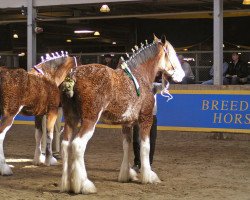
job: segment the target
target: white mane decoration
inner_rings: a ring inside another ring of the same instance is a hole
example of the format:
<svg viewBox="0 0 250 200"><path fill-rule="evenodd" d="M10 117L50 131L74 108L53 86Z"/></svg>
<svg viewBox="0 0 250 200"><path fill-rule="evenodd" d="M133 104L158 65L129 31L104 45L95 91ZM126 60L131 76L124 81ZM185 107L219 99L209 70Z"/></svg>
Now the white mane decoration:
<svg viewBox="0 0 250 200"><path fill-rule="evenodd" d="M67 51L63 52L65 51L61 51L61 56L58 52L52 53L51 54L51 55L48 53L47 52L45 56L41 56L41 62L38 64L32 67L34 68L34 69L43 75L44 75L44 71L43 73L42 69L37 68L37 66L46 62L60 58L67 57L68 57L68 53Z"/></svg>
<svg viewBox="0 0 250 200"><path fill-rule="evenodd" d="M44 56L41 56L41 61L38 65L42 63L44 63L48 61L58 59L56 58L68 57L68 53L67 51L63 52L65 51L61 51L61 56L58 52L52 53L51 52L51 56L49 53L47 53L45 59Z"/></svg>

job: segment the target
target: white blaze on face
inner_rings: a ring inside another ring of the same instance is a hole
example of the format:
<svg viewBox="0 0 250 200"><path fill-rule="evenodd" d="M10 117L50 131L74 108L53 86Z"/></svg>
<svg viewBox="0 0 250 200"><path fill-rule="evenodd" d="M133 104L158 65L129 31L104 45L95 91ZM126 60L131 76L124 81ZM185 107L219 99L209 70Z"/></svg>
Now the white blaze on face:
<svg viewBox="0 0 250 200"><path fill-rule="evenodd" d="M171 44L168 44L167 46L168 54L167 54L171 65L172 65L174 69L173 73L169 72L169 74L174 74L172 75L173 81L177 82L181 82L185 75L185 73L182 68L178 58L174 49Z"/></svg>

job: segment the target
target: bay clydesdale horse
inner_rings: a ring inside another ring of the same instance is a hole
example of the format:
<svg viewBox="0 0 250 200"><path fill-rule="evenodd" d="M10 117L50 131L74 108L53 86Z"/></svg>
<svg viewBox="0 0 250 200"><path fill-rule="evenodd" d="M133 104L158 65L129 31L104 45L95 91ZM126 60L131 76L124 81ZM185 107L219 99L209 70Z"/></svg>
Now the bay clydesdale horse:
<svg viewBox="0 0 250 200"><path fill-rule="evenodd" d="M36 148L34 158L34 163L39 165L42 161L41 147L42 127L42 116L47 114L47 134L46 157L46 164L48 165L55 164L56 160L52 156L51 144L53 137L53 130L58 110L60 99L60 95L58 87L64 80L71 70L76 65L74 57L70 57L62 51L62 55L57 54L56 56L50 57L47 53L47 60L45 60L41 63L35 66L31 71L27 72L22 69L11 69L4 67L0 67L0 114L1 118L0 127L0 171L1 175L9 175L13 174L11 168L6 163L3 148L3 144L6 133L11 127L15 117L19 113L26 115L35 115L35 122L36 132L35 130Z"/></svg>
<svg viewBox="0 0 250 200"><path fill-rule="evenodd" d="M150 147L149 134L152 123L152 114L154 103L154 98L151 90L152 84L158 71L162 71L171 76L174 81L179 82L183 79L184 73L177 57L174 49L164 36L161 40L155 37L153 43L149 44L140 48L136 47L135 53L126 61L121 64L124 69L118 69L114 70L106 66L98 64L91 64L80 66L76 69L75 76L74 96L70 99L64 94L62 94L62 101L65 119L64 134L62 144L62 152L63 166L61 190L67 192L71 191L75 193L95 193L96 189L93 183L88 179L84 160L84 156L87 143L92 136L96 125L99 120L108 124L122 124L123 146L124 154L118 179L119 182L127 182L131 179L136 180L137 176L136 172L130 168L129 161L129 148L131 141L131 133L132 127L135 123L139 122L141 141L141 150L140 154L142 163L141 167L142 183L156 183L160 181L156 173L152 171L149 161L149 153ZM76 129L79 121L80 123L80 130ZM106 139L104 134L103 139Z"/></svg>

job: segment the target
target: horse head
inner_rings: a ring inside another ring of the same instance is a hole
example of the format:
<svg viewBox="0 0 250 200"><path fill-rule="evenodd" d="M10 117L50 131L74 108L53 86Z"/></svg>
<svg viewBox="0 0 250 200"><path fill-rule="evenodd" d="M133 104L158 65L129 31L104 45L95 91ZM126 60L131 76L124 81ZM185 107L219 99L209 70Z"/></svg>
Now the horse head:
<svg viewBox="0 0 250 200"><path fill-rule="evenodd" d="M159 70L164 72L165 73L169 76L172 77L173 81L177 82L181 82L185 75L175 51L172 45L167 41L165 36L162 36L161 40L159 40L154 34L154 43L155 43L159 46L161 46L162 47L158 49L160 50L158 51L163 52L159 54L162 55L161 60L161 65L159 66Z"/></svg>
<svg viewBox="0 0 250 200"><path fill-rule="evenodd" d="M142 42L140 48L136 45L132 49L133 53L130 57L127 53L128 60L125 60L122 56L120 60L120 65L118 65L118 69L120 67L124 69L129 68L132 72L136 71L147 80L150 82L153 82L155 78L158 71L161 71L169 76L176 82L181 82L185 74L182 68L175 51L171 44L167 41L164 35L160 41L154 34L154 41L149 45L146 39L146 46Z"/></svg>
<svg viewBox="0 0 250 200"><path fill-rule="evenodd" d="M28 73L44 76L47 78L51 79L56 82L56 85L59 86L69 74L71 72L77 67L77 61L76 57L73 57L69 56L67 52L63 52L62 50L60 55L57 51L56 53L46 54L46 56L41 56L41 62L33 67L33 69Z"/></svg>

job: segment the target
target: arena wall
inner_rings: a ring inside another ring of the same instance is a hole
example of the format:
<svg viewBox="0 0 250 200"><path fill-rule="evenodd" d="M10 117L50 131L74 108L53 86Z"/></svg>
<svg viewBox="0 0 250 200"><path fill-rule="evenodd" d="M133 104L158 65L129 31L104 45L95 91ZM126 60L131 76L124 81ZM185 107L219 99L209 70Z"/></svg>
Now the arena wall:
<svg viewBox="0 0 250 200"><path fill-rule="evenodd" d="M174 98L167 103L166 99L159 94L157 96L158 111L157 115L158 119L158 130L190 131L205 132L220 132L243 133L250 133L250 85L222 86L218 86L200 85L196 84L192 85L188 85L172 84L170 87L170 92ZM18 115L15 120L14 124L34 124L34 117L26 117ZM120 128L120 126L115 126L102 124L98 124L96 128Z"/></svg>

